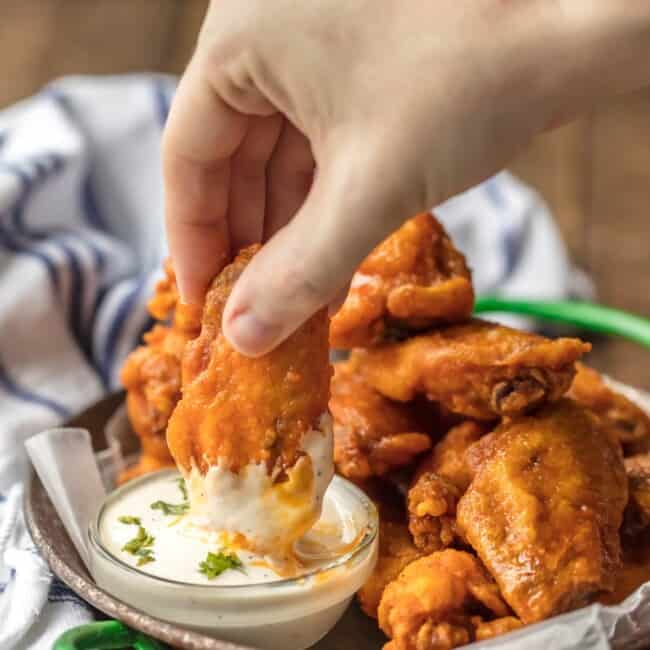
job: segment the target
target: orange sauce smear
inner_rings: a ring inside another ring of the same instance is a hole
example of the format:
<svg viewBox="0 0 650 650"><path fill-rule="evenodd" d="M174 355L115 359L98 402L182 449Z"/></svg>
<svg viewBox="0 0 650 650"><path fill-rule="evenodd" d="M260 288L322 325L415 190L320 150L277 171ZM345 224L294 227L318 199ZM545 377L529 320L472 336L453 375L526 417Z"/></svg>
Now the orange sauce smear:
<svg viewBox="0 0 650 650"><path fill-rule="evenodd" d="M292 578L304 571L309 571L311 562L300 559L291 548L287 553L275 563L264 559L258 559L251 562L251 566L269 569L273 571L282 578ZM333 559L349 553L358 546L366 531L362 530L349 542L343 543L331 550ZM227 548L231 550L252 550L246 539L243 535L237 533L226 537L224 541ZM336 535L340 530L337 526L330 524L317 524L316 528L323 535ZM314 577L317 584L323 583L335 575L338 568L321 572ZM313 545L310 550L317 551L317 546Z"/></svg>

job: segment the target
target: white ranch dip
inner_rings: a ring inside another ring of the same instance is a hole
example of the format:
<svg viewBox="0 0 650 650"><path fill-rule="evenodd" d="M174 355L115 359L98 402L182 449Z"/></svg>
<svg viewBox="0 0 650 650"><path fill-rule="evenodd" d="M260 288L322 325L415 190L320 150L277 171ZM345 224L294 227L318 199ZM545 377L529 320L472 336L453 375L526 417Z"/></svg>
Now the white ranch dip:
<svg viewBox="0 0 650 650"><path fill-rule="evenodd" d="M147 574L171 580L193 584L209 584L217 586L265 583L285 578L272 568L273 559L263 557L245 549L225 546L227 535L210 530L203 525L203 517L195 517L190 513L178 515L173 513L184 509L185 496L179 484L180 475L172 471L162 473L150 480L137 483L107 505L101 517L99 535L102 543L113 556ZM330 491L325 495L321 517L317 524L293 546L299 565L292 575L311 572L332 563L337 557L349 551L366 531L360 530L356 503L347 503ZM237 568L229 568L211 579L200 570L201 563L207 559L208 553L221 553L230 558L235 557L242 565ZM138 536L141 527L152 540L143 545L146 560L142 564L142 557L124 550L125 545ZM165 506L150 507L161 501L171 508L172 513L164 514ZM125 517L134 523L123 523Z"/></svg>

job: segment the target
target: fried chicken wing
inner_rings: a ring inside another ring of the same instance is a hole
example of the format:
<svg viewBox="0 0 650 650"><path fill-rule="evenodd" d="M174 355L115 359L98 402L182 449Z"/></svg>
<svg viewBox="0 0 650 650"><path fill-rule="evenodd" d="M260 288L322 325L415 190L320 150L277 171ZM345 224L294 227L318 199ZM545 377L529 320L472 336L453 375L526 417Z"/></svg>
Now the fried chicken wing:
<svg viewBox="0 0 650 650"><path fill-rule="evenodd" d="M444 650L469 643L474 639L475 615L487 611L498 617L505 617L510 613L499 593L497 586L475 557L465 552L447 549L411 562L385 589L379 607L379 621L381 629L393 640L384 646L384 650Z"/></svg>
<svg viewBox="0 0 650 650"><path fill-rule="evenodd" d="M414 475L408 496L409 529L413 537L415 545L425 553L431 553L450 545L454 539L457 502L471 482L472 473L465 460L465 453L470 446L486 433L488 427L472 421L467 421L451 429L435 446L432 452L421 462Z"/></svg>
<svg viewBox="0 0 650 650"><path fill-rule="evenodd" d="M138 463L124 471L119 478L119 482L124 482L142 474L165 467L174 466L174 462L168 449L165 434L168 421L181 395L181 357L186 343L199 334L200 312L194 307L180 304L172 264L168 259L165 264L165 277L157 283L155 292L148 304L149 314L161 321L170 321L169 325L156 324L144 337L144 344L135 349L126 359L121 372L121 380L127 392L126 403L129 420L141 443L141 456Z"/></svg>
<svg viewBox="0 0 650 650"><path fill-rule="evenodd" d="M159 321L165 321L174 315L175 309L180 302L175 273L171 258L167 258L163 263L164 277L157 282L154 293L147 304L148 310L152 317Z"/></svg>
<svg viewBox="0 0 650 650"><path fill-rule="evenodd" d="M206 296L199 336L186 346L182 366L183 394L172 415L166 434L171 453L188 482L192 513L206 518L212 528L242 535L252 549L278 552L312 526L320 513L320 501L333 472L331 426L328 405L331 370L328 353L327 313L323 310L311 318L283 343L264 356L253 359L241 355L230 346L221 331L223 308L235 282L259 247L253 246L241 251L234 261L215 278Z"/></svg>
<svg viewBox="0 0 650 650"><path fill-rule="evenodd" d="M355 481L383 475L394 469L411 464L417 456L430 448L432 443L429 433L434 431L436 418L433 405L405 404L392 401L384 397L368 385L358 373L354 371L348 362L335 363L331 387L330 409L333 417L334 435L334 458L337 470L342 475Z"/></svg>
<svg viewBox="0 0 650 650"><path fill-rule="evenodd" d="M380 517L379 542L379 553L377 563L370 577L357 594L361 608L370 617L377 618L377 610L385 587L396 578L407 565L422 556L422 552L416 548L404 521L393 521Z"/></svg>
<svg viewBox="0 0 650 650"><path fill-rule="evenodd" d="M578 362L577 372L570 389L568 396L589 409L600 419L602 426L606 427L619 440L623 447L624 455L632 455L650 451L650 417L637 405L626 397L609 386L606 381L597 371Z"/></svg>
<svg viewBox="0 0 650 650"><path fill-rule="evenodd" d="M621 603L641 586L650 581L650 529L646 528L639 531L635 531L633 535L624 534L622 537L623 557L622 567L617 571L614 588L611 592L602 593L597 601L606 605L616 605Z"/></svg>
<svg viewBox="0 0 650 650"><path fill-rule="evenodd" d="M449 327L412 338L404 342L389 344L365 350L357 349L352 352L351 359L354 366L374 388L387 397L400 401L410 401L418 394L423 394L454 412L478 419L488 420L527 412L547 402L559 399L568 389L575 374L574 363L583 354L590 350L590 345L575 339L564 338L553 340L476 319L468 323Z"/></svg>
<svg viewBox="0 0 650 650"><path fill-rule="evenodd" d="M467 454L468 461L475 470L475 477L457 506L457 524L462 535L469 542L498 583L504 598L524 623L532 623L583 605L601 590L611 590L620 559L619 530L627 497L627 481L619 446L598 424L598 420L577 404L565 399L528 417L522 416L505 422L470 448Z"/></svg>
<svg viewBox="0 0 650 650"><path fill-rule="evenodd" d="M624 463L628 479L629 499L625 512L623 531L627 536L633 536L646 529L650 526L650 454L639 454L625 459Z"/></svg>
<svg viewBox="0 0 650 650"><path fill-rule="evenodd" d="M422 213L411 219L379 245L362 263L353 277L349 293L343 305L331 321L330 338L332 347L345 349L371 346L411 331L421 330L436 324L458 322L470 317L473 307L474 297L470 273L463 255L456 250L440 223L430 213Z"/></svg>
<svg viewBox="0 0 650 650"><path fill-rule="evenodd" d="M454 484L433 472L425 472L418 475L417 479L408 492L409 528L417 547L427 553L440 550L452 544L455 537L455 514L458 501L462 494Z"/></svg>
<svg viewBox="0 0 650 650"><path fill-rule="evenodd" d="M476 621L475 626L475 639L477 642L493 638L516 630L521 628L523 624L520 620L513 616L506 616L490 621Z"/></svg>
<svg viewBox="0 0 650 650"><path fill-rule="evenodd" d="M414 545L408 530L404 496L395 484L386 480L374 477L356 483L374 503L379 515L379 544L378 561L367 581L357 594L361 608L368 616L376 618L378 605L385 586L397 577L403 568L423 554Z"/></svg>

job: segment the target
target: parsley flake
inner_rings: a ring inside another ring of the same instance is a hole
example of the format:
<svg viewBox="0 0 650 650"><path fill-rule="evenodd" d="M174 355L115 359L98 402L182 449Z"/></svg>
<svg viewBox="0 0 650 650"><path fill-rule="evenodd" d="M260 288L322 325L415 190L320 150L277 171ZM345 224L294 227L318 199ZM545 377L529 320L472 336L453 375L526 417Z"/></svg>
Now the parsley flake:
<svg viewBox="0 0 650 650"><path fill-rule="evenodd" d="M151 562L156 561L152 550L147 548L142 548L144 549L140 549L136 552L136 556L138 556L137 566L141 566Z"/></svg>
<svg viewBox="0 0 650 650"><path fill-rule="evenodd" d="M186 513L189 509L189 503L185 502L180 504L174 504L168 503L160 500L151 504L151 509L157 510L161 510L164 515L182 515Z"/></svg>
<svg viewBox="0 0 650 650"><path fill-rule="evenodd" d="M140 526L141 525L141 521L139 517L131 516L120 516L118 519L119 522L128 525L136 525Z"/></svg>
<svg viewBox="0 0 650 650"><path fill-rule="evenodd" d="M122 548L122 550L138 557L137 566L141 566L155 560L152 549L155 538L148 533L145 528L140 525L136 536L127 542Z"/></svg>
<svg viewBox="0 0 650 650"><path fill-rule="evenodd" d="M245 573L242 562L235 553L224 553L224 550L217 553L208 552L206 559L199 564L199 572L203 573L210 580L214 579L226 571L231 569L238 570Z"/></svg>
<svg viewBox="0 0 650 650"><path fill-rule="evenodd" d="M189 500L187 488L186 484L185 479L181 477L175 480L183 496L183 501L187 502Z"/></svg>
<svg viewBox="0 0 650 650"><path fill-rule="evenodd" d="M179 504L170 503L160 500L151 504L151 509L157 510L161 510L164 515L177 515L175 516L184 515L188 511L190 506L188 498L188 493L186 484L183 478L174 479L183 495L183 502Z"/></svg>

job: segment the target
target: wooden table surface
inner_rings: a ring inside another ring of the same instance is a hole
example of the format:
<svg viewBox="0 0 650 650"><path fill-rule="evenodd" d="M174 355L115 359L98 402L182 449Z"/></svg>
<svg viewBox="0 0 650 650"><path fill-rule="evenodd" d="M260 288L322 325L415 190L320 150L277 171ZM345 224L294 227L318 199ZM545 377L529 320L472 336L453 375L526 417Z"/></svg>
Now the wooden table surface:
<svg viewBox="0 0 650 650"><path fill-rule="evenodd" d="M647 251L648 217L650 202L650 90L617 100L569 126L539 138L512 166L514 171L539 189L552 207L575 261L592 274L600 302L650 316L650 256ZM3 65L0 80L0 106L28 95L56 76L78 73L104 74L148 69L180 73L190 56L207 0L3 0L0 27L0 59ZM650 390L650 353L630 343L598 339L590 362L622 380Z"/></svg>

